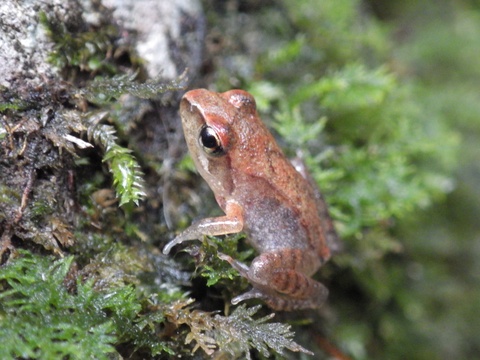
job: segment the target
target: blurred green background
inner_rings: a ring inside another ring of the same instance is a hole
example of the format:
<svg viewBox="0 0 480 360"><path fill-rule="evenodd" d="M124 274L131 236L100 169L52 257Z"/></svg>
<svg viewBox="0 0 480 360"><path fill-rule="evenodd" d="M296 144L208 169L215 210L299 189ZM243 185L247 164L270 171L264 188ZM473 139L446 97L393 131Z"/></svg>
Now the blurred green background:
<svg viewBox="0 0 480 360"><path fill-rule="evenodd" d="M354 332L346 326L345 332L351 332L351 339L358 338L363 345L370 340L370 349L359 350L355 358L412 359L480 359L480 230L480 143L480 3L475 1L371 1L366 3L375 15L375 23L388 34L388 65L404 83L408 83L415 88L415 102L424 119L428 134L434 135L438 130L458 135L459 141L450 164L451 191L426 208L417 208L396 222L393 233L404 248L400 257L387 257L386 264L388 271L377 284L387 288L387 295L380 301L380 295L364 309L365 313L359 316L366 322L358 321L358 332ZM440 148L423 161L423 166L430 166L444 149Z"/></svg>
<svg viewBox="0 0 480 360"><path fill-rule="evenodd" d="M390 27L394 41L392 54L406 71L405 77L412 77L421 89L425 110L433 109L451 130L459 134L460 140L452 173L453 189L442 201L424 210L416 211L403 221L398 223L397 235L404 245L408 260L404 269L406 278L398 297L399 315L386 321L380 328L387 335L387 358L390 350L393 358L440 359L480 359L480 264L478 260L480 253L480 190L478 186L480 179L480 9L478 1L394 1L390 2L372 1L372 5L381 21ZM402 331L395 330L403 323Z"/></svg>
<svg viewBox="0 0 480 360"><path fill-rule="evenodd" d="M399 61L404 64L421 88L427 109L432 108L441 115L443 121L461 137L452 175L453 189L442 202L437 203L423 211L417 211L404 221L398 224L398 236L405 245L409 262L405 269L407 276L405 295L406 300L402 309L404 318L411 326L400 333L391 333L392 347L397 359L403 355L410 358L469 359L480 359L480 264L478 260L480 253L480 190L478 186L480 179L480 91L480 3L476 1L425 1L393 2L388 6L377 0L375 6L379 15L395 31L397 41L392 52Z"/></svg>

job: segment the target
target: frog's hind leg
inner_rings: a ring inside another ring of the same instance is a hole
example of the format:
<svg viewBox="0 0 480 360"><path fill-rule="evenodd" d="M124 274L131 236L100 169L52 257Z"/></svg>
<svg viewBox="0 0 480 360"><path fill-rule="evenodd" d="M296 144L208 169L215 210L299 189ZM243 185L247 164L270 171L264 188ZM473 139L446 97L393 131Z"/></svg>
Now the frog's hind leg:
<svg viewBox="0 0 480 360"><path fill-rule="evenodd" d="M230 257L222 254L221 258L229 262L233 267L239 271L242 276L246 277L253 286L252 290L233 299L231 302L235 304L241 301L252 298L258 298L262 299L272 308L276 310L289 310L311 308L318 308L323 304L328 296L328 289L322 284L312 279L308 276L317 269L320 264L318 258L310 253L297 249L282 249L272 252L264 253L254 259L250 267L237 261Z"/></svg>

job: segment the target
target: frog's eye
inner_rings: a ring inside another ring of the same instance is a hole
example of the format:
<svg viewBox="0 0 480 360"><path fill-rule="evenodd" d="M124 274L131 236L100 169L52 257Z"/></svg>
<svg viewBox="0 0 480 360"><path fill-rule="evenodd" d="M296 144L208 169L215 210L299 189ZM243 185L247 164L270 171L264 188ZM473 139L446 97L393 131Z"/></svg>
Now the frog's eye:
<svg viewBox="0 0 480 360"><path fill-rule="evenodd" d="M220 156L226 153L225 152L221 142L218 134L212 127L208 126L204 126L201 130L199 136L199 142L206 154L216 156Z"/></svg>

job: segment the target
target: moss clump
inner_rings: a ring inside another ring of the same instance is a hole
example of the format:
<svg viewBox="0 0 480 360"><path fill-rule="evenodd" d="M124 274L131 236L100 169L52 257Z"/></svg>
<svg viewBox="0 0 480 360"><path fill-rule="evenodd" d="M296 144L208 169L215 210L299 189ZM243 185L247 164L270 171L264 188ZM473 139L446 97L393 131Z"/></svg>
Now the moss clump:
<svg viewBox="0 0 480 360"><path fill-rule="evenodd" d="M221 316L193 309L188 306L193 300L175 300L171 297L168 304L159 302L154 296L149 302L140 300L133 286L112 282L105 287L105 273L100 277L80 280L72 256L57 260L52 257L38 256L20 250L18 258L0 269L0 337L5 340L0 350L0 356L5 360L21 357L44 359L64 357L75 359L93 358L104 359L118 358L136 353L151 357L164 353L174 355L172 345L162 340L171 326L180 327L187 325L188 332L180 331L178 336L185 337L186 344L194 343L193 353L200 348L209 355L217 351L237 356L243 354L249 358L249 348L256 348L266 357L272 350L281 354L286 349L310 353L292 340L293 333L287 325L268 322L274 314L258 319L253 317L260 307L248 308L244 305L240 306L229 316ZM122 344L130 344L126 349Z"/></svg>
<svg viewBox="0 0 480 360"><path fill-rule="evenodd" d="M54 48L49 57L49 62L66 73L68 72L74 75L77 70L84 72L105 72L111 75L117 73L118 69L115 64L114 60L111 56L116 48L115 42L118 38L118 30L115 26L105 23L99 29L87 26L81 20L81 14L78 14L78 18L76 22L74 20L67 23L58 21L58 19L50 18L44 11L39 14L40 22L46 30L48 35L54 43Z"/></svg>
<svg viewBox="0 0 480 360"><path fill-rule="evenodd" d="M164 352L171 352L165 343L159 340L155 332L155 325L163 321L163 317L150 315L148 319L141 314L143 306L138 301L133 287L125 286L102 291L95 290L93 281L74 281L69 289L66 284L68 278L74 276L71 269L73 257L56 260L52 257L35 256L27 252L21 251L18 258L11 263L0 268L0 337L4 339L0 352L1 359L28 358L47 359L68 357L74 359L96 358L101 359L110 359L112 354L118 354L115 347L124 342L134 342L136 350L148 350L152 356Z"/></svg>

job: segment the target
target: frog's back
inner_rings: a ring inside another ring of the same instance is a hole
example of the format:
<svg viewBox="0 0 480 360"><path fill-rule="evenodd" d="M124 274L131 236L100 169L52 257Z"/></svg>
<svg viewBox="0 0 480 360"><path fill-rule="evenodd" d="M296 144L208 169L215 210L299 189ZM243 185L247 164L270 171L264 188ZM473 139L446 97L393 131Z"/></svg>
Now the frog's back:
<svg viewBox="0 0 480 360"><path fill-rule="evenodd" d="M259 117L256 111L253 98L249 98L240 109L238 113L230 118L231 133L234 134L231 147L227 153L229 167L234 190L230 196L241 203L244 208L244 213L246 229L251 235L251 244L261 252L287 247L291 248L310 249L317 252L322 260L328 259L330 253L326 241L325 229L322 228L322 221L320 217L316 193L311 183L295 169L291 162L287 159L271 134Z"/></svg>
<svg viewBox="0 0 480 360"><path fill-rule="evenodd" d="M243 161L249 164L243 171L236 174L237 179L236 183L238 192L236 198L240 200L245 211L245 220L246 230L251 238L251 243L260 252L270 251L274 249L287 248L310 249L317 252L323 261L329 259L329 250L326 242L325 229L323 229L314 188L292 165L272 138L268 146L263 146L264 152L256 151L250 154L250 160L244 157Z"/></svg>

